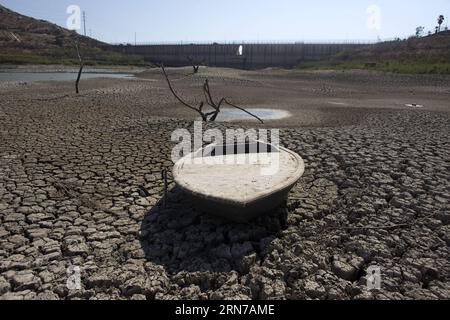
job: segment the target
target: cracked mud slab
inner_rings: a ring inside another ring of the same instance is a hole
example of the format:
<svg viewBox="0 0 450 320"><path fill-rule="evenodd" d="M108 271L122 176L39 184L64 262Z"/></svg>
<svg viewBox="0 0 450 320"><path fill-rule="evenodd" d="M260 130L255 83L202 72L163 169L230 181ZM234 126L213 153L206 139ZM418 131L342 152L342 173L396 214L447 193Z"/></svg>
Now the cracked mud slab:
<svg viewBox="0 0 450 320"><path fill-rule="evenodd" d="M0 117L0 299L385 299L450 299L450 293L450 118L448 100L448 78L424 79L423 85L415 78L358 74L304 75L261 72L212 79L216 91L243 99L239 103L270 103L276 93L279 105L291 106L294 116L281 131L282 145L302 155L306 165L305 174L293 190L285 207L248 224L229 223L198 212L184 195L172 185L166 207L160 201L163 193L162 168L172 168L170 135L175 128L192 128L191 115L175 104L162 81L91 80L82 82L81 95L73 95L71 83L10 83L1 85ZM333 100L363 105L354 117L334 106L328 107L318 124L304 118L314 113L300 107L307 104L315 105L331 96ZM418 102L431 107L418 110L399 108L380 109L377 103L406 99L412 87ZM368 290L366 272L370 266L380 266L382 275L381 290ZM176 84L189 99L195 99L201 80L186 78ZM69 290L66 286L70 264L81 267L81 290ZM385 97L369 108L370 101L379 95L381 90ZM354 81L355 77L371 78L367 83ZM223 130L232 124L211 125ZM330 118L336 118L335 126L330 126Z"/></svg>

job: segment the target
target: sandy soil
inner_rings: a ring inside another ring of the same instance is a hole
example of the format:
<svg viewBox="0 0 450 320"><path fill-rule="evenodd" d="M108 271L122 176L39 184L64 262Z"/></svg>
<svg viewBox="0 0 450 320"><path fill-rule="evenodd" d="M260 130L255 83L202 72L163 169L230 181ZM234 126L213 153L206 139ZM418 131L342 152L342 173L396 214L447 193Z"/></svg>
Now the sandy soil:
<svg viewBox="0 0 450 320"><path fill-rule="evenodd" d="M450 234L450 76L408 76L361 72L301 72L280 70L242 71L223 69L202 69L198 75L186 77L191 69L169 69L177 92L190 101L200 101L202 80L208 76L215 97L225 96L240 106L285 109L293 114L292 118L268 122L263 126L281 128L281 144L301 154L306 164L305 175L293 190L285 207L250 224L234 224L198 212L181 192L172 186L166 208L161 206L162 186L161 169L172 168L170 135L175 128L190 128L196 115L178 104L171 95L159 72L152 70L142 73L137 80L82 80L80 95L73 94L73 82L0 83L0 299L295 299L450 299L450 269L449 256ZM69 290L67 269L71 264L81 267L81 290ZM370 290L367 286L367 272L371 266L381 267L381 290ZM232 126L259 127L257 123L235 124L216 123L209 126L221 129ZM422 109L404 107L408 102L424 105Z"/></svg>

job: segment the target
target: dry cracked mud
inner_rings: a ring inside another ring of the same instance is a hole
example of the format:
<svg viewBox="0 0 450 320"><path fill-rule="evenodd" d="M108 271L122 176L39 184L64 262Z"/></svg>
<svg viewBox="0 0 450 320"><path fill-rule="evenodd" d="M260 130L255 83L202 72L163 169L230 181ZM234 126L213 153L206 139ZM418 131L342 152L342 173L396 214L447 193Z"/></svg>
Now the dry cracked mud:
<svg viewBox="0 0 450 320"><path fill-rule="evenodd" d="M186 196L171 184L165 207L161 201L163 192L162 169L171 169L172 131L178 128L192 128L193 115L177 104L156 71L150 71L135 80L82 80L80 96L73 93L73 84L68 82L0 83L0 299L450 299L450 85L450 77L406 76L356 72L304 73L276 70L254 72L208 69L195 76L178 78L174 84L183 96L193 101L200 95L201 80L208 75L215 94L228 96L241 105L278 107L293 112L293 118L266 123L266 127L280 127L282 145L300 154L306 162L305 174L291 193L285 206L248 224L231 223L197 211ZM368 272L373 265L381 269L381 289L371 290L367 287ZM81 274L81 289L67 289L71 266L79 266ZM239 124L209 124L220 129L232 126L257 127L255 123ZM413 102L425 105L423 109L411 109L403 106ZM175 78L185 70L171 70Z"/></svg>

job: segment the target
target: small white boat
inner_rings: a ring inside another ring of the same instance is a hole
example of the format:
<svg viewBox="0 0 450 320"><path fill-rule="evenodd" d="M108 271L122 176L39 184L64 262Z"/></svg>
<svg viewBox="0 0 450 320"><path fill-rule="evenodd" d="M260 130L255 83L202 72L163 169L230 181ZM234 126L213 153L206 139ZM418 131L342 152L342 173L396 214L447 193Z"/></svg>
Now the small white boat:
<svg viewBox="0 0 450 320"><path fill-rule="evenodd" d="M283 147L276 147L270 144L259 141L230 145L221 145L211 144L193 153L187 155L178 161L173 168L173 174L176 185L193 198L195 205L206 212L239 222L244 222L273 210L285 201L289 192L303 174L305 169L304 162L299 155Z"/></svg>

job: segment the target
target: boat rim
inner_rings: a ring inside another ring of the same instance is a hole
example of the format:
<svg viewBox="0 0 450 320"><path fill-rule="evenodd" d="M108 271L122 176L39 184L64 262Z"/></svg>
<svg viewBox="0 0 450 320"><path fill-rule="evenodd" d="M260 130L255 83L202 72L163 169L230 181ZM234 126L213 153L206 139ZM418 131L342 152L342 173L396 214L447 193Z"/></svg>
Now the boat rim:
<svg viewBox="0 0 450 320"><path fill-rule="evenodd" d="M276 149L280 152L285 152L294 157L297 163L297 167L294 173L290 175L289 179L287 179L285 183L277 185L269 191L261 193L253 197L245 198L245 201L237 201L218 196L206 195L200 192L194 191L181 183L179 177L179 172L186 159L193 156L199 152L207 148L220 146L220 144L212 143L186 155L176 162L173 168L173 177L176 184L180 189L190 194L206 200L214 201L225 204L231 204L235 206L239 206L246 207L247 204L263 199L273 194L292 188L298 181L304 173L305 169L304 160L296 153L286 148L279 146L274 146L273 144L266 142L257 140L256 143L264 143ZM225 147L230 144L221 144Z"/></svg>

